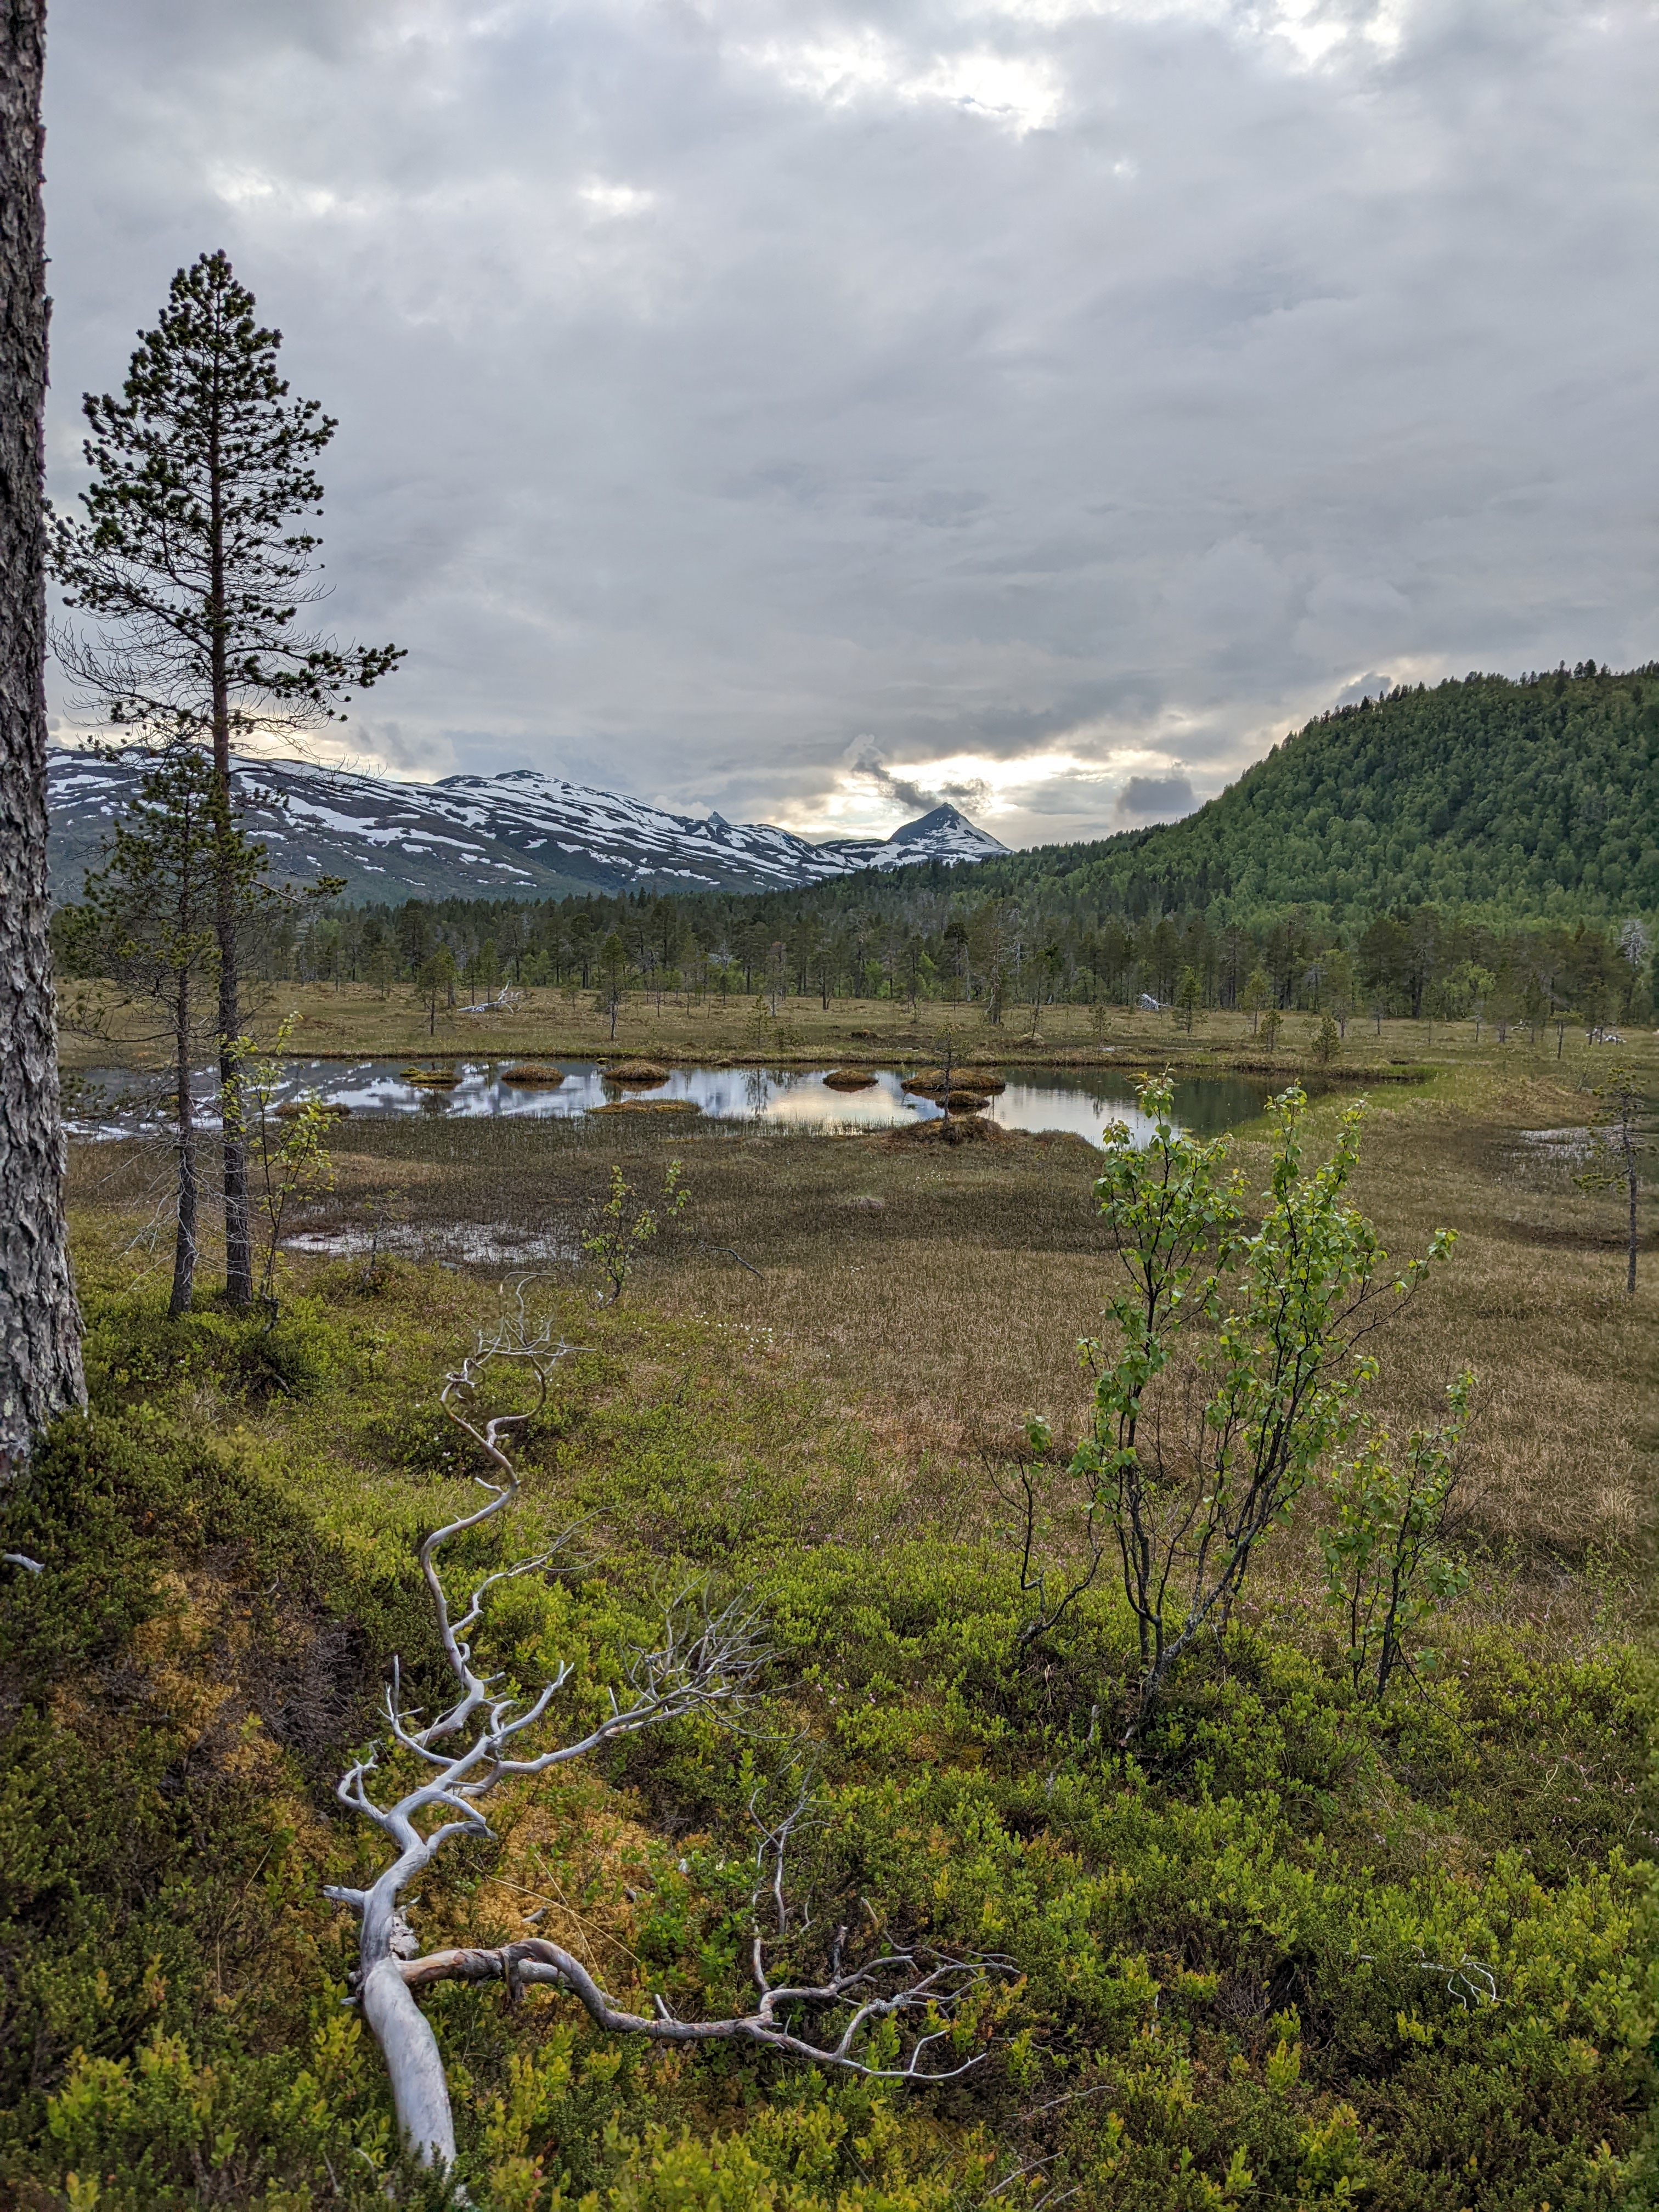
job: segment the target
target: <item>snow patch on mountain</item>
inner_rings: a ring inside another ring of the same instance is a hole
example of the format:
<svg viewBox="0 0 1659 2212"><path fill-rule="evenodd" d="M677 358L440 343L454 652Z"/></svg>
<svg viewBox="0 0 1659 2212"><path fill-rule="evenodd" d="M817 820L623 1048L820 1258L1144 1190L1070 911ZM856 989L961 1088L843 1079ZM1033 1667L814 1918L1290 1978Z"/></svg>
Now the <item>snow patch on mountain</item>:
<svg viewBox="0 0 1659 2212"><path fill-rule="evenodd" d="M715 812L699 820L527 769L495 776L457 775L425 786L290 760L238 763L234 772L249 831L266 844L276 877L302 882L326 875L343 877L349 898L391 899L513 894L548 896L636 889L661 879L665 888L748 890L800 886L870 868L885 869L933 861L973 863L1007 849L947 804L880 839L843 839L817 844L770 823L732 825ZM86 868L97 865L111 823L133 804L144 763L137 750L112 757L56 747L49 759L50 850L57 896L73 898Z"/></svg>

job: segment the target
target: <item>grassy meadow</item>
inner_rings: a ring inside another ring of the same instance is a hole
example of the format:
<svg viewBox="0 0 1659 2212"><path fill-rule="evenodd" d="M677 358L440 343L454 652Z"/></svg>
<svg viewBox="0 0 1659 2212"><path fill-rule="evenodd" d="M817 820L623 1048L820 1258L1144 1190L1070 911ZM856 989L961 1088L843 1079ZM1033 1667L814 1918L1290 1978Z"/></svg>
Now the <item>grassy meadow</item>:
<svg viewBox="0 0 1659 2212"><path fill-rule="evenodd" d="M349 1120L296 1226L350 1248L286 1261L276 1322L201 1310L168 1323L165 1152L137 1141L75 1146L70 1176L94 1413L59 1427L3 1537L48 1571L9 1580L0 1620L8 1894L0 1933L7 2027L0 2191L32 2208L459 2203L400 2161L376 2055L345 1996L351 1926L320 1892L371 1867L374 1841L331 1798L349 1748L368 1742L392 1650L427 1695L437 1670L412 1553L422 1532L478 1494L436 1391L518 1277L574 1346L525 1439L517 1523L465 1556L486 1571L580 1523L554 1574L497 1586L481 1632L484 1656L520 1685L574 1662L562 1717L588 1715L659 1599L690 1583L753 1592L775 1656L740 1732L685 1722L496 1798L493 1841L458 1843L419 1887L422 1944L501 1942L531 1914L634 2002L657 1993L685 2019L742 2004L755 1832L747 1810L810 1777L814 1804L793 1874L817 1920L1006 1960L951 2047L981 2063L945 2087L908 2089L714 2049L693 2057L601 2034L568 1999L442 1986L426 1998L450 2068L469 2202L588 2212L944 2212L950 2207L1378 2207L1378 2212L1552 2212L1652 2202L1654 1353L1659 1255L1645 1228L1638 1297L1625 1297L1620 1207L1572 1180L1601 1051L1357 1022L1309 1111L1315 1155L1360 1085L1372 1091L1356 1194L1397 1263L1453 1227L1455 1254L1377 1339L1373 1407L1395 1432L1436 1419L1459 1367L1478 1378L1451 1534L1470 1583L1434 1628L1442 1664L1377 1705L1355 1697L1322 1586L1317 1489L1265 1546L1226 1632L1194 1650L1154 1727L1132 1741L1133 1635L1109 1576L1035 1641L1010 1532L1007 1471L1031 1410L1073 1441L1089 1404L1076 1340L1096 1330L1115 1263L1091 1190L1099 1156L1073 1137L827 1136L700 1120ZM617 1024L549 991L501 1015L441 1018L353 988L296 993L301 1052L917 1064L934 1058L949 1009L627 1006ZM1189 1036L1161 1017L1065 1008L956 1029L963 1060L1249 1071L1267 1095L1304 1069L1313 1024L1287 1022L1270 1066L1244 1021L1213 1015ZM676 1158L690 1195L609 1305L580 1249L616 1164L646 1200ZM1078 1556L1076 1504L1059 1488L1044 1539L1052 1562ZM1268 1180L1268 1132L1251 1122L1234 1141L1252 1192ZM1658 1084L1653 1039L1630 1055Z"/></svg>
<svg viewBox="0 0 1659 2212"><path fill-rule="evenodd" d="M1196 1013L1191 1035L1169 1014L1121 1008L1066 1003L1008 1007L1001 1024L988 1024L980 1007L938 1000L833 999L827 1009L815 998L765 998L628 992L618 1005L614 1040L610 1013L592 992L528 987L490 1008L429 1008L404 987L308 983L258 985L258 1013L268 1028L277 1016L295 1018L290 1052L303 1057L604 1057L644 1052L675 1061L756 1060L778 1066L877 1065L932 1052L947 1033L978 1061L1091 1065L1108 1047L1112 1054L1297 1069L1319 1025L1312 1015L1285 1014L1274 1055L1262 1052L1249 1017L1226 1012ZM1491 1059L1491 1029L1477 1048L1468 1024L1449 1025L1352 1018L1337 1069L1349 1071L1416 1063L1430 1048L1439 1060ZM63 1038L64 1066L72 1069L109 1060L110 1045L88 1028L104 1019L115 1042L139 1035L138 1020L96 984L73 987L83 1020ZM1538 1047L1540 1056L1554 1049L1553 1033Z"/></svg>

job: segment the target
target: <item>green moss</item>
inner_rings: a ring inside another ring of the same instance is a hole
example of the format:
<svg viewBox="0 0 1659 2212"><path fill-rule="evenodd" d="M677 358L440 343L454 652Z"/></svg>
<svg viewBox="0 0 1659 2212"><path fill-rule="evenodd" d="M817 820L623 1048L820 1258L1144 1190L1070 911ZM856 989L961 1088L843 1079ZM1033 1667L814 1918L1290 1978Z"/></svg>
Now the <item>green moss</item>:
<svg viewBox="0 0 1659 2212"><path fill-rule="evenodd" d="M858 1539L870 1440L713 1328L633 1314L581 1316L584 1342L528 1436L518 1527L477 1540L459 1567L490 1567L581 1521L554 1579L496 1586L479 1638L484 1662L526 1684L572 1661L567 1717L589 1711L660 1595L691 1575L755 1589L777 1657L744 1735L689 1723L634 1740L586 1778L501 1802L498 1842L458 1847L422 1886L417 1919L459 1940L498 1941L516 1928L526 1884L578 1917L618 1985L659 1991L682 2014L728 2011L744 2000L753 1834L745 1808L793 1747L810 1747L817 1802L791 1870L823 1929L872 1915L892 1936L1009 1960L963 2049L985 2063L950 2088L910 2096L726 2049L684 2057L599 2037L566 2001L443 1986L425 2000L449 2062L471 2201L488 2207L911 2212L1065 2196L1081 2208L1350 2206L1500 2212L1638 2204L1655 2017L1647 1671L1617 1646L1572 1654L1532 1633L1448 1629L1443 1681L1381 1709L1358 1705L1319 1624L1256 1613L1195 1660L1133 1759L1114 1748L1131 1672L1130 1625L1110 1590L1091 1592L1066 1637L1021 1654L1018 1582L1005 1557L941 1532L878 1549ZM319 1891L371 1862L329 1791L397 1649L426 1696L434 1661L411 1563L414 1535L476 1491L435 1404L437 1377L489 1294L411 1269L374 1301L327 1277L300 1314L327 1360L309 1399L248 1390L235 1331L174 1332L125 1291L94 1310L105 1411L59 1425L3 1515L3 1547L40 1559L44 1574L7 1577L0 1605L0 2180L21 2205L435 2204L436 2185L400 2166L377 2059L342 1996L350 1932Z"/></svg>

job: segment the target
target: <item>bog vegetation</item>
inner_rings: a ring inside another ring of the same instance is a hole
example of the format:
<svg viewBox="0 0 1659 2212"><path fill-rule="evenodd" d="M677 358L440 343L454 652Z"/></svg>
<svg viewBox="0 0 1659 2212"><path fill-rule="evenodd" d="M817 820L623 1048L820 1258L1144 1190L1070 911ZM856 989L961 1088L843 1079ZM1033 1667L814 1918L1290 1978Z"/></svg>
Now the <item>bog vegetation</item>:
<svg viewBox="0 0 1659 2212"><path fill-rule="evenodd" d="M502 2207L1140 2205L1613 2206L1642 2201L1653 2027L1646 1441L1627 1378L1652 1323L1646 1285L1632 1310L1605 1201L1515 1137L1468 1152L1514 1108L1462 1074L1441 1103L1284 1105L1224 1152L1169 1122L1146 1151L1030 1141L954 1155L948 1174L900 1144L611 1125L353 1124L309 1220L364 1221L395 1185L407 1218L520 1218L659 1231L633 1243L623 1300L592 1253L525 1287L372 1249L288 1266L273 1312L167 1314L141 1239L145 1147L88 1148L78 1174L93 1414L58 1431L3 1540L45 1571L9 1572L0 1620L9 1711L5 2174L17 2202L131 2207L459 2201ZM506 1772L406 1889L411 1990L440 2054L457 2148L441 2179L403 2146L381 2049L354 1994L360 1894L389 1864L373 1826L333 1791L372 1754L378 1803L423 1786L420 1741L456 1697L419 1546L481 1507L483 1414L516 1414L513 1510L454 1529L433 1570L454 1621L480 1584L467 1665L519 1714L562 1675L532 1754L602 1739L542 1775ZM489 1383L470 1437L446 1416L443 1379L525 1300L573 1349L539 1384ZM854 2045L861 2072L714 2027L757 2019L757 1939L778 2027L831 2054L862 2001L951 1975ZM607 1734L662 1641L666 1604L684 1661L738 1692ZM690 1644L723 1616L744 1623L742 1651ZM1540 1048L1534 1102L1571 1097ZM1413 1289L1442 1220L1463 1232Z"/></svg>
<svg viewBox="0 0 1659 2212"><path fill-rule="evenodd" d="M212 594L187 593L127 710L166 741L145 805L58 931L83 1057L147 1047L170 1073L171 1122L77 1147L72 1169L90 1407L57 1424L0 1513L0 2191L33 2211L476 2204L502 2212L1206 2212L1222 2207L1589 2212L1652 2201L1655 1898L1650 1609L1652 1286L1643 1171L1653 1049L1606 1032L1651 1018L1650 816L1653 671L1441 686L1316 725L1190 824L1095 850L767 901L629 899L352 912L282 899L233 816L222 757L237 714L318 710L397 659L291 638L278 593L228 690L212 654ZM936 1134L792 1135L614 1104L582 1121L450 1120L451 1065L424 1067L434 1113L342 1123L283 1088L285 1030L243 1034L253 978L330 984L339 1048L402 1025L405 1050L471 1019L543 1083L576 1035L621 1043L649 1086L695 1021L752 1059L833 1037L848 1085L902 1032L913 1084L962 1108ZM91 415L142 515L156 393L202 333L246 353L273 527L325 436L216 259L191 273L125 397ZM1039 1026L1084 1053L1144 1060L1141 1142L989 1134L975 1111ZM1221 1139L1182 1128L1163 1060L1208 1054L1251 1075L1253 1118ZM100 582L97 530L63 552L92 611L115 621L135 549ZM186 1075L203 1042L219 1060L217 1207ZM1360 1023L1388 1102L1356 1096Z"/></svg>

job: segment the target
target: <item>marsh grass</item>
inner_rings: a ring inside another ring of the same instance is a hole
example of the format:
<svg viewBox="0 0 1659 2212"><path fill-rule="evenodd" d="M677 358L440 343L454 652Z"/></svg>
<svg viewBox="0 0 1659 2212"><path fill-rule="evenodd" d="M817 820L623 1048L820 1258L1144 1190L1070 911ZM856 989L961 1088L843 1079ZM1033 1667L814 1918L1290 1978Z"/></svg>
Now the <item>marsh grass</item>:
<svg viewBox="0 0 1659 2212"><path fill-rule="evenodd" d="M1313 1073L1317 1016L1287 1013L1270 1055L1244 1015L1213 1012L1190 1036L1167 1014L1114 1006L1097 1033L1093 1007L1069 1003L1046 1006L1036 1031L1026 1018L990 1024L977 1007L942 1001L834 1000L827 1010L811 998L781 1000L778 1017L757 1024L750 999L683 1002L635 993L620 1007L616 1038L592 995L550 988L525 990L510 1007L484 1013L441 1012L430 1036L425 1012L404 991L382 998L372 985L262 985L250 1021L261 1037L289 1016L297 1023L289 1052L294 1059L402 1057L427 1061L571 1058L675 1064L700 1061L824 1067L840 1065L936 1066L947 1034L957 1053L986 1071L1000 1065L1159 1066L1237 1067L1281 1083L1297 1073ZM1408 1079L1422 1066L1558 1071L1585 1060L1582 1032L1569 1034L1559 1062L1553 1030L1532 1042L1517 1031L1501 1047L1488 1029L1477 1042L1473 1025L1394 1020L1352 1022L1333 1063L1317 1071L1330 1084ZM66 1034L60 1043L65 1066L82 1069L129 1055L120 1048L125 1014L103 986L89 984L86 1004L108 1021L108 1035Z"/></svg>
<svg viewBox="0 0 1659 2212"><path fill-rule="evenodd" d="M1630 1638L1647 1589L1654 1283L1624 1300L1613 1210L1572 1184L1571 1146L1524 1134L1583 1126L1587 1098L1550 1078L1457 1069L1377 1099L1358 1193L1401 1261L1443 1221L1462 1231L1455 1259L1382 1340L1379 1405L1396 1424L1432 1417L1458 1364L1482 1374L1465 1529L1482 1579L1443 1627L1444 1672L1378 1712L1355 1707L1304 1517L1248 1589L1227 1638L1194 1653L1143 1766L1109 1748L1133 1689L1133 1637L1109 1581L1036 1660L1016 1646L1021 1613L994 1474L1030 1407L1074 1427L1088 1395L1073 1340L1096 1326L1112 1260L1090 1192L1097 1156L1065 1136L954 1146L625 1116L608 1121L356 1118L337 1132L337 1184L302 1225L449 1236L490 1225L565 1251L617 1164L643 1190L680 1159L692 1206L649 1247L618 1306L573 1259L539 1262L526 1294L575 1347L519 1449L526 1484L513 1522L456 1544L459 1580L575 1528L549 1577L497 1586L483 1630L487 1662L521 1685L572 1659L571 1715L587 1710L664 1594L692 1583L757 1589L779 1656L775 1685L742 1747L693 1728L550 1787L504 1792L497 1841L464 1840L422 1886L423 1939L494 1944L537 1922L615 1979L682 2011L731 2011L750 1850L747 1756L811 1741L825 1815L802 1848L812 1893L1021 1965L1012 2039L962 2091L904 2104L750 2066L641 2060L552 2002L490 2007L461 1989L430 2001L466 2135L474 2202L635 2204L781 2203L770 2182L730 2191L698 2147L723 2136L767 2152L801 2212L927 2212L1015 2201L987 2175L1027 2166L1083 2212L1191 2212L1247 2154L1261 2204L1516 2207L1638 2202L1647 2042L1647 1737L1652 1688ZM0 1692L52 1708L0 1742L24 1899L0 2180L29 2206L72 2201L65 2171L115 2176L100 2203L188 2212L211 2156L218 2203L428 2203L388 2173L385 2091L337 2001L346 1953L319 1883L363 1878L367 1849L329 1794L396 1649L415 1702L431 1695L435 1658L412 1554L421 1533L477 1500L469 1448L441 1412L438 1383L527 1270L351 1257L291 1263L275 1325L216 1310L164 1319L166 1151L136 1142L73 1148L74 1218L95 1419L62 1424L37 1492L11 1499L15 1545L52 1562L0 1610ZM1425 1965L1488 1961L1502 2002L1469 2007ZM653 2131L694 2139L658 2189ZM1264 1130L1237 1138L1250 1187L1266 1180ZM1110 2112L1130 2162L1103 2166L1101 2114ZM847 2136L801 2179L827 2115ZM1337 1110L1314 1106L1310 1151ZM1077 1540L1061 1499L1053 1544Z"/></svg>
<svg viewBox="0 0 1659 2212"><path fill-rule="evenodd" d="M1067 1135L1007 1135L999 1144L933 1146L626 1113L605 1120L356 1120L335 1155L337 1188L308 1209L302 1228L347 1231L388 1204L414 1232L481 1225L577 1244L579 1224L605 1189L612 1161L647 1175L671 1154L682 1159L692 1200L686 1218L647 1249L630 1294L664 1316L764 1336L832 1419L860 1421L875 1440L890 1510L911 1527L984 1525L987 1467L1012 1449L1027 1412L1042 1410L1063 1437L1081 1429L1090 1388L1075 1346L1094 1330L1115 1262L1091 1194L1096 1155ZM1466 1364L1479 1377L1458 1505L1464 1537L1480 1554L1488 1601L1500 1607L1516 1574L1542 1588L1593 1563L1644 1556L1651 1536L1656 1428L1651 1389L1659 1269L1650 1229L1636 1299L1623 1295L1617 1210L1575 1187L1571 1148L1527 1133L1583 1126L1588 1099L1550 1072L1448 1068L1429 1089L1379 1092L1368 1118L1356 1195L1401 1264L1443 1224L1459 1232L1455 1257L1381 1335L1374 1412L1395 1433L1438 1419L1446 1383ZM164 1164L137 1144L76 1148L76 1201L131 1234L164 1187ZM1250 1189L1265 1185L1269 1159L1261 1125L1248 1125L1235 1143ZM580 1304L592 1288L575 1261L554 1264L554 1281ZM1334 1098L1310 1109L1310 1148L1335 1118Z"/></svg>

